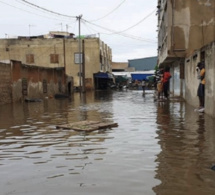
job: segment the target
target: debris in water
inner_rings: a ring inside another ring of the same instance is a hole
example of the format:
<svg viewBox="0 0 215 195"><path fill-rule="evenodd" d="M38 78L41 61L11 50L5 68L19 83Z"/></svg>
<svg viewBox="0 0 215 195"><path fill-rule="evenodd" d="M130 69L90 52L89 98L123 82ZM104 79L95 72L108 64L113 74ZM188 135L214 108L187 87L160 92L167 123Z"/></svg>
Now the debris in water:
<svg viewBox="0 0 215 195"><path fill-rule="evenodd" d="M119 125L116 123L111 123L96 121L79 121L81 122L76 122L64 125L60 125L56 126L56 128L69 129L77 131L88 131L88 132L102 129L107 128L116 127Z"/></svg>

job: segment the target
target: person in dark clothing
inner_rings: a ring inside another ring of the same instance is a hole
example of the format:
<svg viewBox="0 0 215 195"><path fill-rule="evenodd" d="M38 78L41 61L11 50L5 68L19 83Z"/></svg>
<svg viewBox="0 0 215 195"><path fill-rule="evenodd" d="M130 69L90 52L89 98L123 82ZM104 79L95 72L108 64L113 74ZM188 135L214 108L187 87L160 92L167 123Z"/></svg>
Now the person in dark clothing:
<svg viewBox="0 0 215 195"><path fill-rule="evenodd" d="M204 112L204 108L205 98L204 99L205 93L205 66L204 62L199 62L197 66L199 68L199 72L198 77L200 80L199 86L197 92L197 94L199 98L199 110L197 111L201 112Z"/></svg>
<svg viewBox="0 0 215 195"><path fill-rule="evenodd" d="M165 98L168 99L169 97L169 81L171 77L171 75L169 71L170 71L170 68L168 67L166 67L163 75L163 90Z"/></svg>
<svg viewBox="0 0 215 195"><path fill-rule="evenodd" d="M141 85L142 83L142 89L144 94L145 94L145 90L146 84L145 80L143 78Z"/></svg>

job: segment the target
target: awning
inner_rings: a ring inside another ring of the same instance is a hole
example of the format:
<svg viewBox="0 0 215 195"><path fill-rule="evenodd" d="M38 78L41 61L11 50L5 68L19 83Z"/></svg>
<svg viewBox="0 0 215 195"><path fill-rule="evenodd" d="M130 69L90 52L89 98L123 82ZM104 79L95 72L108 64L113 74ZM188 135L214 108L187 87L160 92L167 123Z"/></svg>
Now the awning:
<svg viewBox="0 0 215 195"><path fill-rule="evenodd" d="M98 72L100 73L96 73L94 74L94 78L100 78L113 79L113 75L109 73Z"/></svg>

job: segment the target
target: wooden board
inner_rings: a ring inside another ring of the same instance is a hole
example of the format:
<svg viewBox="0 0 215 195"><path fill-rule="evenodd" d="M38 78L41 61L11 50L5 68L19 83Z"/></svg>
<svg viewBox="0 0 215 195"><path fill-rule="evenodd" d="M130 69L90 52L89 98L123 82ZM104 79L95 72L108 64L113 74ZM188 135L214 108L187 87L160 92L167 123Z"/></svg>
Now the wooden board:
<svg viewBox="0 0 215 195"><path fill-rule="evenodd" d="M78 131L93 131L107 128L116 127L119 125L116 123L111 123L96 121L79 121L81 122L76 122L64 125L59 125L55 127L58 128L59 128Z"/></svg>

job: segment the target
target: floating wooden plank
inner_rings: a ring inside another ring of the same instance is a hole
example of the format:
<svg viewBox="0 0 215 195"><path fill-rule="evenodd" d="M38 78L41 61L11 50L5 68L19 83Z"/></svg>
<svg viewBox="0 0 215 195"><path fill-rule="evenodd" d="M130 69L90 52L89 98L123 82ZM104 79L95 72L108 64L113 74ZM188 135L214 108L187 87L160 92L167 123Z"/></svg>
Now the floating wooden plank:
<svg viewBox="0 0 215 195"><path fill-rule="evenodd" d="M78 131L88 131L88 132L102 129L116 127L119 125L116 123L103 122L97 121L79 121L81 122L76 122L64 125L55 126L57 127L55 128L59 128Z"/></svg>

